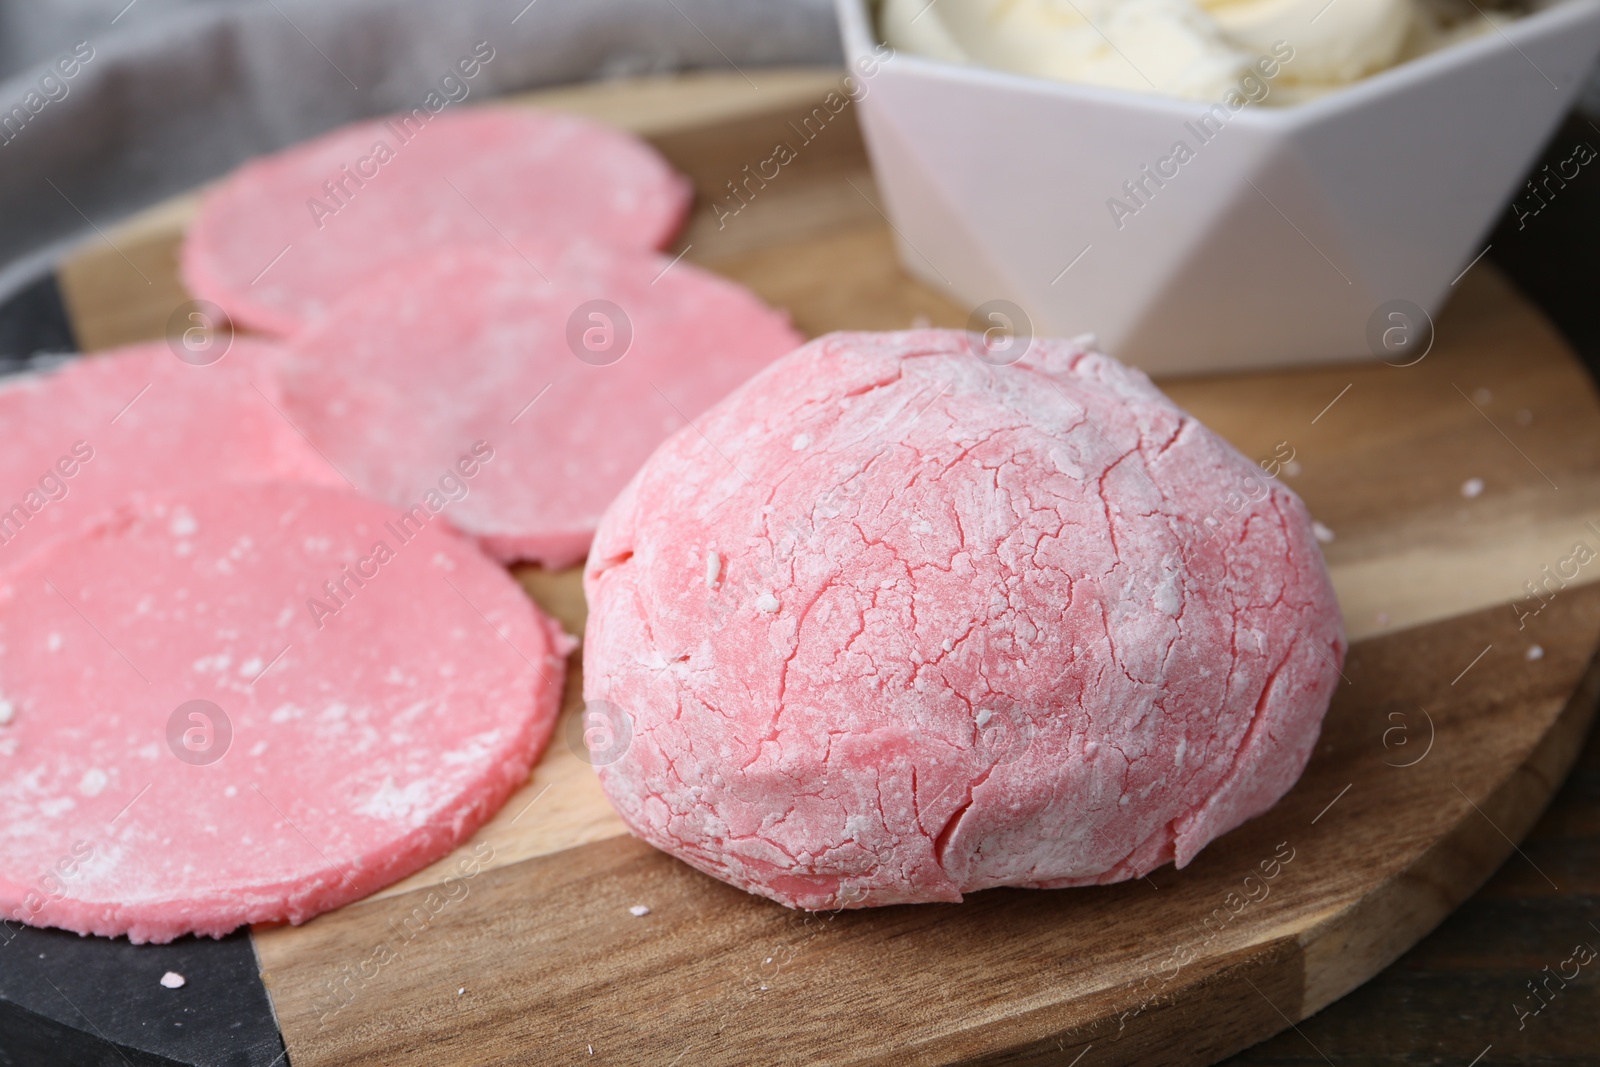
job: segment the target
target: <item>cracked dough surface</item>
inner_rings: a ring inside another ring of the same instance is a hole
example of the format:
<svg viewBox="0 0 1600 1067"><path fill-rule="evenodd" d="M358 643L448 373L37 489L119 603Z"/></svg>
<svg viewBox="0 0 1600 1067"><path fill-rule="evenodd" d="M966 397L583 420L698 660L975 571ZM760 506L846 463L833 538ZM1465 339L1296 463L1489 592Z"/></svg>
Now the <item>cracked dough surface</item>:
<svg viewBox="0 0 1600 1067"><path fill-rule="evenodd" d="M620 759L597 769L607 795L636 834L718 878L791 906L812 909L958 899L991 886L1058 887L1110 883L1190 859L1211 840L1270 807L1298 779L1316 740L1346 649L1338 607L1302 501L1162 395L1144 375L1070 341L1040 341L1014 366L990 366L971 355L969 334L924 329L896 334L828 334L779 361L659 447L603 518L586 571L585 700L631 722L631 741Z"/></svg>

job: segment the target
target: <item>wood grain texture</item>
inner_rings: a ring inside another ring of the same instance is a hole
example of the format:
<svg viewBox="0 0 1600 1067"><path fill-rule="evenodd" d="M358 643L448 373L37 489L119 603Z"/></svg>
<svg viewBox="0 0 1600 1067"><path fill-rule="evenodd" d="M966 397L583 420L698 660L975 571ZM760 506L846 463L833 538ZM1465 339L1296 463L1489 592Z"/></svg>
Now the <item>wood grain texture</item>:
<svg viewBox="0 0 1600 1067"><path fill-rule="evenodd" d="M1583 686L1600 632L1600 588L1588 587L1554 601L1546 616L1554 636L1543 658L1488 657L1452 686L1470 650L1516 643L1515 619L1496 608L1355 644L1317 752L1302 781L1275 809L1210 846L1190 867L1113 887L1069 892L990 890L963 902L806 916L729 888L627 837L595 843L476 874L454 902L427 903L425 890L349 906L299 928L257 932L257 948L295 1067L361 1062L513 1064L540 1050L552 1060L579 1057L593 1044L596 1063L797 1064L1059 1063L1092 1044L1096 1063L1207 1063L1275 1032L1367 978L1433 926L1511 852L1567 768L1593 712L1593 691ZM417 934L407 941L399 923L415 913ZM393 962L377 965L382 945L393 946Z"/></svg>
<svg viewBox="0 0 1600 1067"><path fill-rule="evenodd" d="M1298 466L1286 478L1336 537L1325 549L1355 645L1322 742L1304 778L1278 808L1210 847L1189 867L1123 886L1066 892L986 891L965 903L805 917L730 889L629 839L565 735L578 694L575 671L561 731L527 785L463 849L398 885L300 928L258 929L254 938L294 1064L506 1063L574 1059L619 1063L1067 1063L1093 1045L1084 1063L1208 1063L1288 1026L1366 980L1433 927L1509 854L1565 773L1595 703L1589 668L1600 634L1600 564L1560 582L1541 612L1522 621L1508 604L1582 540L1599 548L1600 408L1587 377L1549 327L1483 264L1463 279L1427 358L1414 367L1354 366L1162 382L1179 402L1254 458L1288 445ZM674 251L743 282L791 313L803 331L964 324L967 311L900 271L850 109L804 143L778 177L734 200L729 188L823 98L833 73L763 73L757 91L732 74L606 86L535 98L638 128L695 181L700 203ZM193 199L164 206L109 236L152 275L148 285L109 247L88 247L61 275L80 335L110 345L153 335L180 296L170 263ZM576 633L584 612L576 573L519 570L528 591ZM1260 882L1280 846L1292 851L1262 898L1235 910L1251 874Z"/></svg>
<svg viewBox="0 0 1600 1067"><path fill-rule="evenodd" d="M1600 919L1595 906L1600 897L1600 731L1591 730L1589 743L1548 810L1490 881L1424 940L1376 977L1313 1017L1226 1062L1228 1067L1325 1067L1330 1060L1342 1067L1465 1067L1481 1055L1480 1067L1504 1063L1585 1066L1594 1062L1600 1015L1600 986L1587 966L1575 982L1551 984L1543 1010L1528 988L1563 966L1580 943L1600 951Z"/></svg>

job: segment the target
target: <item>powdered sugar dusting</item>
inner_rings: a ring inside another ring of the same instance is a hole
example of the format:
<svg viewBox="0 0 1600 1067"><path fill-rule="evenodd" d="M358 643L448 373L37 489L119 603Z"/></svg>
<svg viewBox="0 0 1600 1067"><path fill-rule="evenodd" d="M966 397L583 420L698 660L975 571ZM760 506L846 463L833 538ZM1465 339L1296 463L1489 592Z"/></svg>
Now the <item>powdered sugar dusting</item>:
<svg viewBox="0 0 1600 1067"><path fill-rule="evenodd" d="M1116 881L1191 858L1209 841L1277 801L1305 766L1344 654L1343 628L1310 518L1294 493L1171 404L1140 374L1073 344L1040 340L1015 364L998 368L973 357L967 335L928 329L900 334L828 334L776 362L659 448L602 521L584 578L590 609L584 697L628 710L633 740L624 758L596 769L609 799L643 838L738 886L805 909L944 900L996 884L1048 887ZM707 594L683 596L683 545L714 545L721 556L721 582Z"/></svg>

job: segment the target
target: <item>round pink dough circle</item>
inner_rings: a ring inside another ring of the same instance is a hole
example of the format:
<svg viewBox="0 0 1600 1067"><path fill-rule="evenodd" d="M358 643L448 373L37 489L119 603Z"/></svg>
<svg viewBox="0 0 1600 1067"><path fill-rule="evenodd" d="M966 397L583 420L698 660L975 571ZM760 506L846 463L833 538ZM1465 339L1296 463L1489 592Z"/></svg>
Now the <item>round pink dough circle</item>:
<svg viewBox="0 0 1600 1067"><path fill-rule="evenodd" d="M627 750L597 770L607 795L636 834L718 878L794 907L817 909L943 900L995 885L1055 887L1113 882L1191 859L1207 842L1268 808L1295 782L1310 755L1346 650L1339 611L1305 508L1296 496L1167 399L1145 376L1075 342L1039 341L1013 366L991 366L972 354L977 335L925 329L902 333L825 335L774 364L657 450L603 518L586 570L585 696L592 711L626 724Z"/></svg>
<svg viewBox="0 0 1600 1067"><path fill-rule="evenodd" d="M276 382L281 346L254 338L235 337L221 360L201 367L182 362L165 343L140 344L77 358L52 369L8 379L0 389L0 424L6 428L5 446L0 451L0 568L13 566L48 543L135 495L179 492L218 482L245 480L303 480L324 484L345 484L284 417Z"/></svg>
<svg viewBox="0 0 1600 1067"><path fill-rule="evenodd" d="M437 519L402 540L390 525L393 510L341 490L284 483L225 486L130 504L86 531L57 541L0 578L0 866L0 915L31 924L160 943L187 933L219 936L245 923L304 920L398 880L448 852L482 824L525 777L556 720L567 640L506 573Z"/></svg>
<svg viewBox="0 0 1600 1067"><path fill-rule="evenodd" d="M352 124L244 165L205 196L182 249L182 275L192 293L221 305L236 322L265 333L285 336L326 315L337 298L395 263L416 263L447 243L482 242L523 248L581 238L638 250L662 247L679 227L692 195L690 187L651 146L623 131L572 115L523 108L469 107L431 115L402 114Z"/></svg>
<svg viewBox="0 0 1600 1067"><path fill-rule="evenodd" d="M516 253L473 247L445 249L425 267L389 273L350 295L327 321L292 340L283 381L288 413L334 466L362 490L406 508L426 499L448 507L449 518L503 562L526 558L555 568L582 560L603 509L658 443L801 340L784 317L732 282L666 257L586 245L537 255L538 268ZM456 464L475 441L493 452L470 481L456 477Z"/></svg>

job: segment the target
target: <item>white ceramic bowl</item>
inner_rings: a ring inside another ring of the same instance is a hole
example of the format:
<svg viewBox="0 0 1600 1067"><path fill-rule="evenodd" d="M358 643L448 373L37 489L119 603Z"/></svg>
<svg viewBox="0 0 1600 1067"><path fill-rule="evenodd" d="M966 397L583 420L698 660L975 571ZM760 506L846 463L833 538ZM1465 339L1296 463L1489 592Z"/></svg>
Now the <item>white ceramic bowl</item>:
<svg viewBox="0 0 1600 1067"><path fill-rule="evenodd" d="M1000 298L1022 306L1038 334L1095 333L1109 353L1154 373L1181 373L1372 357L1395 302L1408 302L1431 314L1445 301L1456 278L1484 248L1485 236L1534 157L1577 96L1600 48L1600 0L1568 0L1505 27L1390 69L1304 104L1278 108L1250 105L1196 130L1207 103L1051 81L897 53L862 82L861 117L874 168L908 270L970 306ZM865 0L836 0L847 58L854 68L879 42ZM1191 145L1192 159L1163 163L1180 139ZM1139 202L1127 196L1124 182L1144 182ZM1157 185L1144 174L1158 167L1172 175ZM1112 197L1137 211L1112 210Z"/></svg>

